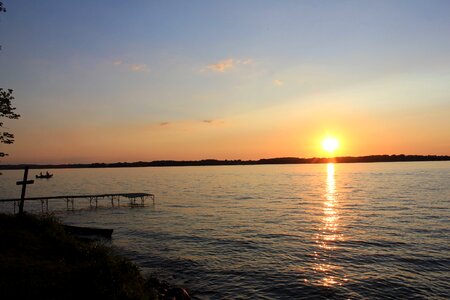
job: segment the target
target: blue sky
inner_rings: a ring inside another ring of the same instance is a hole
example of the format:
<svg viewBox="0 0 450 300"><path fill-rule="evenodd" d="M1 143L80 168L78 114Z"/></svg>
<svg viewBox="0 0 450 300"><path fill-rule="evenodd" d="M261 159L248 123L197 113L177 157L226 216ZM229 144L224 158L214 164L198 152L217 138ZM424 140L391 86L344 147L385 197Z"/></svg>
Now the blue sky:
<svg viewBox="0 0 450 300"><path fill-rule="evenodd" d="M339 135L345 145L341 154L351 155L380 154L388 152L446 154L450 148L450 97L450 38L450 1L151 1L15 1L3 1L8 11L0 16L0 41L3 47L0 53L0 86L15 89L16 105L23 118L7 124L16 134L16 143L4 150L11 153L6 162L60 162L169 159L234 158L258 158L262 156L319 156L315 140L327 134ZM96 140L95 145L85 140Z"/></svg>

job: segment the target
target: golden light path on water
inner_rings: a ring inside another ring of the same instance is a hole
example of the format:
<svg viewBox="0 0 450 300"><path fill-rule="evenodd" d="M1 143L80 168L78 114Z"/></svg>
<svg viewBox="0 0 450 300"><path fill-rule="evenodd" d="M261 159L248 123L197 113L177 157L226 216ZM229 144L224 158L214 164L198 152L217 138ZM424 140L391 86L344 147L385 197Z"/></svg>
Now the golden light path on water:
<svg viewBox="0 0 450 300"><path fill-rule="evenodd" d="M323 215L321 219L322 223L319 232L316 236L316 242L318 245L318 249L315 254L316 263L313 270L318 273L320 280L315 284L326 286L342 285L346 280L340 267L332 263L332 259L335 254L336 245L335 244L336 241L342 241L344 238L343 234L339 231L339 205L336 188L335 173L335 165L332 163L328 163L327 168L326 187L323 205Z"/></svg>

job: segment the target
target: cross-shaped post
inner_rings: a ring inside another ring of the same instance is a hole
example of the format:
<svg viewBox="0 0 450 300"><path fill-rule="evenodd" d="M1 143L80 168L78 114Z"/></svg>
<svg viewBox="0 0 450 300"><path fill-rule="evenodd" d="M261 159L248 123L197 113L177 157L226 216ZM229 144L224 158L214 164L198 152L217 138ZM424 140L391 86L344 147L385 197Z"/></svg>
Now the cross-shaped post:
<svg viewBox="0 0 450 300"><path fill-rule="evenodd" d="M29 184L33 184L34 182L34 180L27 180L28 174L28 166L26 166L24 170L24 174L23 181L18 181L17 180L16 185L22 185L21 197L19 205L19 214L23 214L23 210L25 197L26 191L26 185Z"/></svg>

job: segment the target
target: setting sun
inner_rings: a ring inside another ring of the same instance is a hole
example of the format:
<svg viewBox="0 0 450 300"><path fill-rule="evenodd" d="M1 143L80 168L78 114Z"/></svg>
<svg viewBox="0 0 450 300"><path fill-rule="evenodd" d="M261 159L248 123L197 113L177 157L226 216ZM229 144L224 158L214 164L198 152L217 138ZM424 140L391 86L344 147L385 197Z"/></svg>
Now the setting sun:
<svg viewBox="0 0 450 300"><path fill-rule="evenodd" d="M326 137L322 142L322 148L329 153L332 153L339 147L339 143L337 139L333 137Z"/></svg>

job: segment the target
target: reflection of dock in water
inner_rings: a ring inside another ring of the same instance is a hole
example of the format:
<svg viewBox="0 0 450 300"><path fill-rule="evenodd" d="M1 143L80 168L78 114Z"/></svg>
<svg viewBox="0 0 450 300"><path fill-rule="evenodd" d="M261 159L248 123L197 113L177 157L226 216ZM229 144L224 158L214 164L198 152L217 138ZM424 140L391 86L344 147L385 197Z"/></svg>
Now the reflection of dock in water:
<svg viewBox="0 0 450 300"><path fill-rule="evenodd" d="M67 210L75 210L75 201L84 199L89 201L89 208L97 208L100 201L110 203L111 207L121 207L121 199L125 198L129 207L145 207L145 202L149 197L154 205L155 201L155 197L154 194L144 193L117 193L113 194L101 194L79 195L48 196L44 197L33 197L25 198L24 201L41 201L41 206L42 212L48 212L49 206L49 200L62 200L66 201L66 206ZM16 206L18 206L21 200L20 198L16 199L0 199L0 202L14 202L14 213L16 210Z"/></svg>

